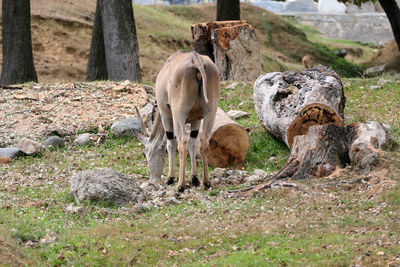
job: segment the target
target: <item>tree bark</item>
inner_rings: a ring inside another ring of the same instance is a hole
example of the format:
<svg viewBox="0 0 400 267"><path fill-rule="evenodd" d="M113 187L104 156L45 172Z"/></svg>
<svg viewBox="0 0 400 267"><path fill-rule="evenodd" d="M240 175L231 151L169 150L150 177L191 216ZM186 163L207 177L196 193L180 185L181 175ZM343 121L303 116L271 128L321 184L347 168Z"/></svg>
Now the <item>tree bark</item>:
<svg viewBox="0 0 400 267"><path fill-rule="evenodd" d="M244 128L232 120L230 118L224 111L218 108L209 144L208 157L209 164L215 167L224 167L229 166L243 162L247 155L250 145L249 135Z"/></svg>
<svg viewBox="0 0 400 267"><path fill-rule="evenodd" d="M379 2L384 10L386 14L391 25L392 30L399 50L400 50L400 10L397 4L396 0L379 0Z"/></svg>
<svg viewBox="0 0 400 267"><path fill-rule="evenodd" d="M100 0L102 14L103 30L107 70L109 80L122 80L141 81L141 76L139 62L139 53L133 9L131 0Z"/></svg>
<svg viewBox="0 0 400 267"><path fill-rule="evenodd" d="M238 20L240 20L240 1L238 0L217 0L217 21Z"/></svg>
<svg viewBox="0 0 400 267"><path fill-rule="evenodd" d="M2 30L3 52L3 57L2 70L0 84L5 85L15 84L29 82L37 82L37 76L34 65L32 50L31 32L30 11L30 0L3 0L2 5Z"/></svg>
<svg viewBox="0 0 400 267"><path fill-rule="evenodd" d="M91 49L89 59L87 74L87 80L94 80L103 79L114 80L123 80L140 81L141 77L139 61L139 51L137 39L135 23L132 5L132 1L128 0L98 0L96 10L96 14L92 37Z"/></svg>
<svg viewBox="0 0 400 267"><path fill-rule="evenodd" d="M244 20L242 21L226 21L202 23L192 25L192 35L196 52L209 56L215 62L220 73L221 80L230 80L253 81L262 73L262 63L260 58L260 54L258 42L254 29Z"/></svg>
<svg viewBox="0 0 400 267"><path fill-rule="evenodd" d="M97 0L96 10L94 23L93 27L92 38L90 49L88 64L87 69L87 74L86 79L87 81L104 80L108 79L106 63L105 51L103 31L103 25L101 13L100 0Z"/></svg>
<svg viewBox="0 0 400 267"><path fill-rule="evenodd" d="M270 73L260 76L256 81L254 87L254 100L255 108L261 123L267 131L277 138L285 142L288 147L291 148L295 136L307 134L309 127L315 125L336 124L334 125L343 126L345 99L341 81L337 74L326 67L320 66L316 68L304 71L300 74L292 71L281 73Z"/></svg>

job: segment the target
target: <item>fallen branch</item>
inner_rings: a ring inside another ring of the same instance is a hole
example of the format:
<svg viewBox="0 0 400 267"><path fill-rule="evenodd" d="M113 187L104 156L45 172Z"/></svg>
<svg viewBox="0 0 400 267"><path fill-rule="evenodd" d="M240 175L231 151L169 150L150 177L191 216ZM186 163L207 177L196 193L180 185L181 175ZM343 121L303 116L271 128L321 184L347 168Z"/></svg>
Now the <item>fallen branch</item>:
<svg viewBox="0 0 400 267"><path fill-rule="evenodd" d="M141 246L141 247L137 249L137 250L133 256L129 263L131 267L132 266L133 266L134 261L139 252L141 251L144 246Z"/></svg>

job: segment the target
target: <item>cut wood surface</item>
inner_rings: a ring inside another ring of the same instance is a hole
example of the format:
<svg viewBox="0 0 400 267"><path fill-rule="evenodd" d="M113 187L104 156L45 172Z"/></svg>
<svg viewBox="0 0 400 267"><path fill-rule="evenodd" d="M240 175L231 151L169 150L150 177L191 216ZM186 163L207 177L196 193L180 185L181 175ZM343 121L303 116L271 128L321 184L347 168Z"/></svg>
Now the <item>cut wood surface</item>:
<svg viewBox="0 0 400 267"><path fill-rule="evenodd" d="M267 131L277 138L284 141L289 148L291 148L295 136L307 134L309 127L315 125L333 124L339 126L343 126L345 99L341 80L335 72L323 66L318 67L298 73L293 71L281 73L280 72L264 74L257 79L254 86L254 98L255 108L261 123Z"/></svg>
<svg viewBox="0 0 400 267"><path fill-rule="evenodd" d="M248 152L250 145L250 140L247 131L241 126L232 120L230 118L222 109L218 108L215 122L212 131L212 135L210 140L208 157L210 165L217 167L224 167L243 162Z"/></svg>
<svg viewBox="0 0 400 267"><path fill-rule="evenodd" d="M221 80L230 80L253 81L262 73L262 61L261 63L258 41L254 29L244 20L236 21L216 21L196 24L192 25L192 35L194 42L194 47L197 52L201 54L208 55L216 64L220 73Z"/></svg>

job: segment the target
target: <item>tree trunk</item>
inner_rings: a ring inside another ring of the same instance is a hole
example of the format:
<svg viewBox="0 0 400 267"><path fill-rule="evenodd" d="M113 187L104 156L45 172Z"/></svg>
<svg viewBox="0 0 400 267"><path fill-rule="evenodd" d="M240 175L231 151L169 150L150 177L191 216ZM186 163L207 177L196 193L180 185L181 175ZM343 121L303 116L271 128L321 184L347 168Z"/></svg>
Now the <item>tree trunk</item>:
<svg viewBox="0 0 400 267"><path fill-rule="evenodd" d="M392 30L399 50L400 50L400 11L398 6L396 0L379 0L379 2L384 10L386 14L391 25Z"/></svg>
<svg viewBox="0 0 400 267"><path fill-rule="evenodd" d="M192 35L196 52L204 55L208 55L215 62L220 73L221 80L230 80L253 81L262 73L262 63L260 58L260 54L258 42L254 29L245 21L223 21L219 22L212 22L196 24L192 25Z"/></svg>
<svg viewBox="0 0 400 267"><path fill-rule="evenodd" d="M93 27L92 38L90 49L86 80L88 81L103 80L108 80L107 72L105 52L103 30L103 25L102 21L100 4L100 0L97 0L96 10L94 23Z"/></svg>
<svg viewBox="0 0 400 267"><path fill-rule="evenodd" d="M107 71L109 80L122 80L141 81L141 76L139 62L139 52L132 4L132 0L100 0L101 4L103 31L105 50Z"/></svg>
<svg viewBox="0 0 400 267"><path fill-rule="evenodd" d="M212 135L209 143L208 158L209 164L215 167L224 167L240 163L244 161L247 155L250 145L249 135L244 128L232 120L230 118L224 111L218 108L215 121L212 130Z"/></svg>
<svg viewBox="0 0 400 267"><path fill-rule="evenodd" d="M260 76L255 83L254 88L254 98L255 108L261 123L267 131L277 138L284 141L289 148L291 148L295 136L307 134L309 127L315 125L336 124L334 125L343 126L345 99L341 81L337 74L326 67L320 66L316 68L304 71L300 74L292 71L281 73L271 73Z"/></svg>
<svg viewBox="0 0 400 267"><path fill-rule="evenodd" d="M238 0L217 0L217 21L238 20L240 20L240 1Z"/></svg>
<svg viewBox="0 0 400 267"><path fill-rule="evenodd" d="M32 50L31 32L30 13L30 0L2 0L2 31L3 53L2 73L1 74L0 84L5 85L23 83L32 81L37 83L37 76L34 65Z"/></svg>
<svg viewBox="0 0 400 267"><path fill-rule="evenodd" d="M139 52L132 3L130 0L98 0L96 10L96 15L93 30L92 39L87 74L87 80L94 80L103 79L114 80L123 80L140 81L141 77L139 61Z"/></svg>

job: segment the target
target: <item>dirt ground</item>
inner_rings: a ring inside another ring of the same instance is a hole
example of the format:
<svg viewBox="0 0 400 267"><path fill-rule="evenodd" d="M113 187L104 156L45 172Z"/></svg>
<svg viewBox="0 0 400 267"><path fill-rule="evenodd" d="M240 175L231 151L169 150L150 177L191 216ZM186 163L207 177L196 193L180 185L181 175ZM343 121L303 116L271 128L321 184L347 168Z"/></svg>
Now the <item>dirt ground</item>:
<svg viewBox="0 0 400 267"><path fill-rule="evenodd" d="M388 64L387 69L392 71L396 71L399 72L400 70L400 51L399 51L396 43L394 39L393 41L389 42L384 46L380 48L374 56L371 61L375 66L384 64Z"/></svg>
<svg viewBox="0 0 400 267"><path fill-rule="evenodd" d="M100 126L106 127L116 120L124 117L136 115L135 105L142 108L149 100L146 90L147 86L135 84L129 81L119 82L114 82L70 83L66 84L60 83L24 85L23 90L0 90L0 144L0 148L17 142L19 138L24 137L40 141L49 135L56 134L63 136L71 135L81 131L90 131Z"/></svg>

